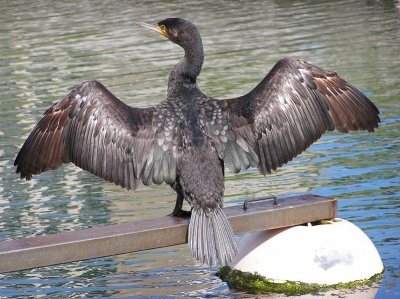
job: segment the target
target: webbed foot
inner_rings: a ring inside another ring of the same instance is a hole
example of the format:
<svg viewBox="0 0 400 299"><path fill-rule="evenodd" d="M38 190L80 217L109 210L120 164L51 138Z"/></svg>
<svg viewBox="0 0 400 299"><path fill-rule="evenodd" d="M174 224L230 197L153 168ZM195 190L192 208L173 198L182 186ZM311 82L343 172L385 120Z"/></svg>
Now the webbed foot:
<svg viewBox="0 0 400 299"><path fill-rule="evenodd" d="M174 211L170 214L168 216L185 217L191 216L192 211L187 211L180 208L181 209L174 209Z"/></svg>
<svg viewBox="0 0 400 299"><path fill-rule="evenodd" d="M176 204L173 211L169 216L184 217L192 216L191 215L191 211L187 211L182 209L183 203L184 198L182 193L181 192L177 192L177 197Z"/></svg>

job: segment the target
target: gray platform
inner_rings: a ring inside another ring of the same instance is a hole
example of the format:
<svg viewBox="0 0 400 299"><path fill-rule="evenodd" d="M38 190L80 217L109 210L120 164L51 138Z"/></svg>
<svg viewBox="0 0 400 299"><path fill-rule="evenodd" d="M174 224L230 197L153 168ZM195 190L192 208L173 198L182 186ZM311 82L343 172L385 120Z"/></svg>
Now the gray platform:
<svg viewBox="0 0 400 299"><path fill-rule="evenodd" d="M181 218L169 216L135 222L112 225L50 235L41 236L9 241L0 242L0 273L15 271L76 261L99 257L108 256L157 248L187 243L187 231L190 218ZM240 234L291 226L337 217L337 199L311 195L304 196L292 197L278 200L278 204L274 205L273 200L252 202L247 204L247 210L242 205L229 207L224 210L231 224L235 234Z"/></svg>

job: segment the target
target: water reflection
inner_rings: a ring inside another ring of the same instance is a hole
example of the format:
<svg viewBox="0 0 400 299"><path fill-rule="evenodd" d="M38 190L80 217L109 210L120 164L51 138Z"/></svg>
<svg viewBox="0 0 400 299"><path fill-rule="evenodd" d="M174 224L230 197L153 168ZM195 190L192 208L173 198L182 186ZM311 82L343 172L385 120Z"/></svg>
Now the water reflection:
<svg viewBox="0 0 400 299"><path fill-rule="evenodd" d="M168 16L180 16L191 20L197 25L203 37L206 57L199 84L204 92L218 98L229 98L247 93L262 79L276 61L284 56L298 57L337 72L368 95L382 111L382 127L376 134L361 133L345 135L330 133L308 151L266 179L252 169L236 175L226 174L226 205L238 204L245 198L273 193L279 195L311 193L339 197L339 216L354 222L366 232L378 248L387 270L377 298L387 298L399 293L397 274L400 270L398 233L399 227L399 110L400 76L398 11L392 1L367 2L328 1L308 2L304 1L202 2L200 11L198 2L163 2L162 12L157 2L112 1L69 2L57 1L2 1L3 13L0 25L0 241L163 216L171 212L176 197L168 186L140 187L135 193L127 192L81 171L72 165L36 177L30 182L19 181L14 173L13 161L20 146L46 109L82 81L92 78L98 79L127 104L142 107L151 105L165 97L167 77L172 67L182 57L182 50L175 45L134 25L137 20L156 21ZM155 251L118 256L0 275L0 296L49 298L149 296L237 297L214 275L215 269L204 268L191 259L186 245Z"/></svg>

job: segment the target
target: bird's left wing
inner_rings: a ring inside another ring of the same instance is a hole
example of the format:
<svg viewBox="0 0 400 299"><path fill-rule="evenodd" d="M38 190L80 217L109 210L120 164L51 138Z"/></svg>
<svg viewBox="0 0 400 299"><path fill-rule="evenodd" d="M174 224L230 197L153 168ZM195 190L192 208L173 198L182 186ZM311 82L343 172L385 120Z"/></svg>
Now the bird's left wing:
<svg viewBox="0 0 400 299"><path fill-rule="evenodd" d="M119 100L100 83L94 79L80 85L62 100L49 108L27 139L17 156L14 163L17 167L17 173L21 173L21 178L31 179L32 175L59 168L61 164L71 162L85 170L99 177L128 189L136 190L146 165L147 161L154 151L154 142L156 127L153 123L154 108L139 109L130 107ZM150 160L154 160L153 155Z"/></svg>

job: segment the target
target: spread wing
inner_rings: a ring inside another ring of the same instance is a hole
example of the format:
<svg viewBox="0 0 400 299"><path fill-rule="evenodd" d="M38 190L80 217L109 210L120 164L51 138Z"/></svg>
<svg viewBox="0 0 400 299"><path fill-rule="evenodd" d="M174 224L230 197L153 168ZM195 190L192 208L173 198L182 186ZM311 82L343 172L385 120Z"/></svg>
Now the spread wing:
<svg viewBox="0 0 400 299"><path fill-rule="evenodd" d="M31 179L32 175L59 168L61 164L71 162L85 170L108 181L129 189L135 190L147 166L158 162L163 163L163 155L154 156L155 135L157 127L154 123L154 108L139 109L130 107L119 100L100 83L93 79L80 85L62 100L49 108L27 139L17 156L14 164L17 168L17 173L21 173L21 178ZM171 171L157 179L157 183L164 181L174 181L176 173ZM146 183L151 184L154 180L148 179Z"/></svg>
<svg viewBox="0 0 400 299"><path fill-rule="evenodd" d="M328 130L332 130L336 127L339 132L346 133L350 131L365 130L372 133L380 121L378 109L367 97L340 77L334 72L328 71L296 59L285 58L278 61L268 75L248 94L238 98L219 101L218 109L213 109L215 115L225 114L228 120L224 132L217 131L213 128L209 130L213 140L217 145L221 157L231 171L238 172L256 163L261 174L266 175L291 160L305 150ZM253 150L260 161L255 161ZM251 162L246 156L253 157ZM227 140L226 135L232 136Z"/></svg>
<svg viewBox="0 0 400 299"><path fill-rule="evenodd" d="M235 173L239 172L242 169L246 169L250 167L258 167L259 163L259 159L253 148L255 138L247 119L234 116L229 110L228 101L212 99L210 98L201 105L200 110L200 123L204 129L207 135L212 141L220 157L231 171Z"/></svg>

